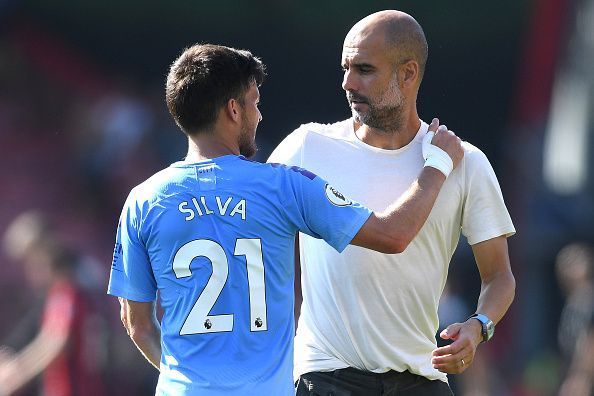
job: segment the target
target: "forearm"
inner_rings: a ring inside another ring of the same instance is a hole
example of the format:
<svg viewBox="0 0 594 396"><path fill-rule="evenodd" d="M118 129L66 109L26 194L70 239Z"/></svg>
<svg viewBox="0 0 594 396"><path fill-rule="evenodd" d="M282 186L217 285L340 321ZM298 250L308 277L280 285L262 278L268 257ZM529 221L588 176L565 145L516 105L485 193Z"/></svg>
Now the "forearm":
<svg viewBox="0 0 594 396"><path fill-rule="evenodd" d="M495 274L487 279L483 279L481 285L481 291L479 297L476 311L487 316L496 324L501 320L507 311L513 300L515 295L515 279L510 271L505 271Z"/></svg>
<svg viewBox="0 0 594 396"><path fill-rule="evenodd" d="M425 167L419 177L403 195L400 199L390 206L384 213L378 214L378 217L383 220L385 228L384 232L396 239L401 239L403 244L403 250L412 241L424 224L428 217L432 209L441 188L446 178L441 172L431 167Z"/></svg>
<svg viewBox="0 0 594 396"><path fill-rule="evenodd" d="M405 250L408 245L416 235L428 217L442 185L446 177L439 171L430 167L425 167L418 178L400 198L381 213L373 213L352 240L352 244L389 254L399 253Z"/></svg>
<svg viewBox="0 0 594 396"><path fill-rule="evenodd" d="M145 358L155 367L159 369L160 365L161 349L160 338L161 340L161 331L159 322L157 320L155 312L156 307L154 302L137 302L119 297L121 308L120 314L122 322L128 334L136 346Z"/></svg>
<svg viewBox="0 0 594 396"><path fill-rule="evenodd" d="M52 336L42 332L27 346L19 353L13 356L0 371L2 372L3 391L9 394L16 391L29 382L43 371L59 354L64 348L67 342L67 337L58 336Z"/></svg>
<svg viewBox="0 0 594 396"><path fill-rule="evenodd" d="M138 328L133 328L129 335L136 346L142 354L156 369L160 369L161 346L160 342L161 334L160 326L156 320L153 320L151 325L142 327L142 329Z"/></svg>

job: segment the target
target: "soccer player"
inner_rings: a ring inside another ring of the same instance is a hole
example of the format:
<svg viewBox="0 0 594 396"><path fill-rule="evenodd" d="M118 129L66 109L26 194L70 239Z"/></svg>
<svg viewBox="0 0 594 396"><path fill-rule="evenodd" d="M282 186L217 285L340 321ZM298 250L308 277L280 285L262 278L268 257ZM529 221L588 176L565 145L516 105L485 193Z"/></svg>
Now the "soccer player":
<svg viewBox="0 0 594 396"><path fill-rule="evenodd" d="M461 164L448 178L425 225L403 253L387 255L352 246L340 254L323 242L305 235L300 238L303 301L295 342L295 376L299 379L297 395L324 394L330 390L336 394L371 395L392 394L397 388L400 395L451 395L446 373L461 373L472 363L477 345L493 336L494 325L502 318L514 297L515 283L510 267L506 238L515 232L495 175L485 155L470 143L463 143L465 154ZM417 113L416 101L427 58L427 44L422 28L409 14L390 10L373 14L356 23L346 36L342 50L343 86L353 118L330 125L306 124L294 131L274 151L269 160L307 168L339 186L347 195L367 204L373 210L384 210L394 198L405 192L423 166L422 153L426 151L422 143L428 129ZM458 243L461 231L472 246L482 281L480 295L475 314L464 322L451 324L440 335L454 341L451 345L437 349L435 335L438 328L437 307L447 276L449 262Z"/></svg>
<svg viewBox="0 0 594 396"><path fill-rule="evenodd" d="M460 162L463 152L459 138L433 120L431 130L436 131L425 167L403 197L383 213L375 213L350 200L322 179L301 168L251 162L245 158L254 154L256 128L261 119L258 87L264 79L264 65L249 52L205 43L187 48L171 66L166 85L166 101L171 114L188 139L188 157L155 174L130 192L119 221L108 293L120 297L121 319L133 341L144 355L160 372L156 393L160 395L289 395L294 393L293 372L294 240L298 231L323 239L340 252L350 243L392 253L402 251L421 227L450 169ZM156 321L155 304L157 291L164 313L160 324ZM374 264L360 266L363 272Z"/></svg>

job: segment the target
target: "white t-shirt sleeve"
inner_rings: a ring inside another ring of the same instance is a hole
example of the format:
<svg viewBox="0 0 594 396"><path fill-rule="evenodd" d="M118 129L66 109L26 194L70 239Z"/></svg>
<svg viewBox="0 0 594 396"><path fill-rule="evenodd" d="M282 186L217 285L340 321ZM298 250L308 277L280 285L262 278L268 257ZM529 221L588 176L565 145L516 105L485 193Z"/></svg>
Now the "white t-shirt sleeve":
<svg viewBox="0 0 594 396"><path fill-rule="evenodd" d="M492 166L484 153L472 145L465 143L465 154L463 163L466 181L465 186L465 199L462 216L462 234L466 236L470 245L474 244L503 235L509 237L516 232L504 201L501 189Z"/></svg>

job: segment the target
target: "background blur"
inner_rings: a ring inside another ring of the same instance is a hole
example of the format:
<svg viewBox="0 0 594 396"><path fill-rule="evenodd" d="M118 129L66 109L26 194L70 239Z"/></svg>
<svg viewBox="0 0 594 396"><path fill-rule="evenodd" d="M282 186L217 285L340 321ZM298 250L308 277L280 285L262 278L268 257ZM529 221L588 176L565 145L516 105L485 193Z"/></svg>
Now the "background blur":
<svg viewBox="0 0 594 396"><path fill-rule="evenodd" d="M100 358L110 395L151 394L158 373L138 354L119 322L119 307L115 298L104 296L119 212L129 190L156 171L185 156L185 140L168 115L163 98L167 68L183 48L197 42L209 42L249 49L267 64L269 77L261 88L263 121L258 129L259 159L263 161L279 141L303 122L333 122L350 116L341 86L340 54L344 34L361 18L380 9L396 8L412 14L423 27L429 43L429 60L418 103L421 118L428 120L435 116L462 137L482 149L493 164L518 233L509 240L512 265L517 281L517 295L510 311L498 327L494 341L478 348L481 362L455 381L460 395L553 395L562 379L567 360L560 350L557 333L565 299L555 273L555 258L562 247L576 240L594 244L594 178L592 173L594 141L594 0L551 0L479 2L359 1L352 0L306 1L281 0L200 2L196 1L159 2L131 0L124 2L39 1L0 0L0 234L21 211L38 208L50 218L60 238L87 259L86 286L96 294L105 323L105 353ZM0 345L11 342L16 325L36 306L36 292L28 284L17 261L0 252ZM463 320L474 311L480 283L470 249L463 240L451 264L448 289L442 307L442 319ZM35 394L33 385L20 394Z"/></svg>

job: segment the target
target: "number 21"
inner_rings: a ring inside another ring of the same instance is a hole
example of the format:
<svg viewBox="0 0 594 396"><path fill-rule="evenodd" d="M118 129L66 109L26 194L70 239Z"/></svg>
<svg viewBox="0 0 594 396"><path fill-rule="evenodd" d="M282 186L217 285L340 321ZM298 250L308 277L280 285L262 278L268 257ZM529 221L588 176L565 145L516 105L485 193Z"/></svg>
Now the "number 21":
<svg viewBox="0 0 594 396"><path fill-rule="evenodd" d="M233 331L234 314L209 315L227 281L229 270L228 259L221 245L211 240L201 239L188 242L177 251L173 261L173 269L177 279L191 276L190 264L196 257L206 257L212 264L212 274L202 292L187 317L180 331L180 335L184 335L223 332ZM234 256L246 256L250 311L250 330L255 331L267 331L267 318L264 269L261 243L260 239L253 239L241 238L236 240Z"/></svg>

